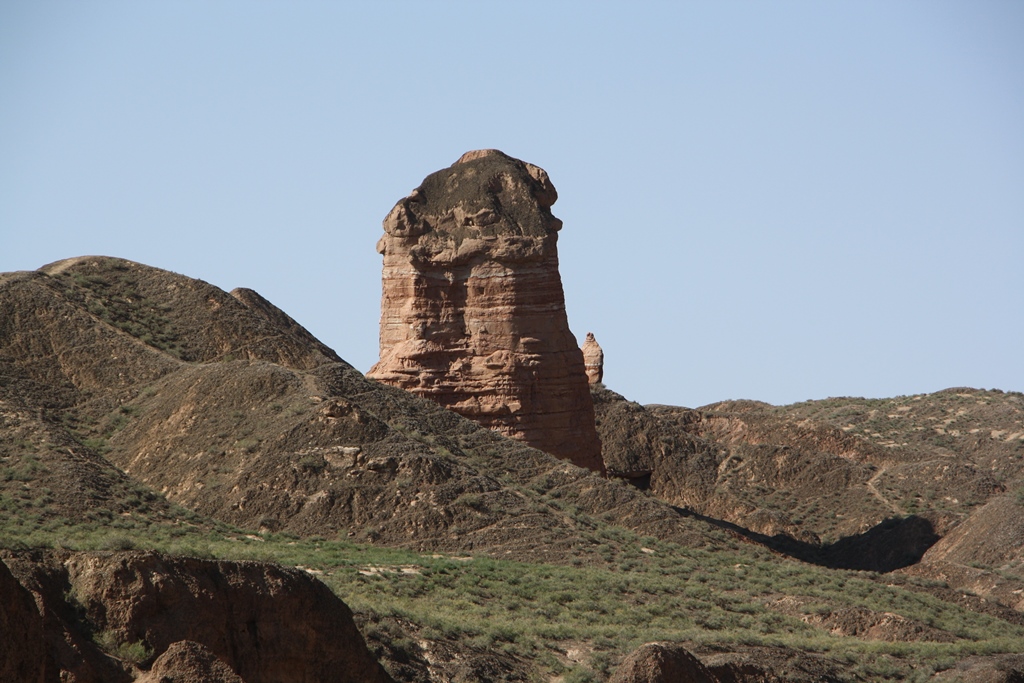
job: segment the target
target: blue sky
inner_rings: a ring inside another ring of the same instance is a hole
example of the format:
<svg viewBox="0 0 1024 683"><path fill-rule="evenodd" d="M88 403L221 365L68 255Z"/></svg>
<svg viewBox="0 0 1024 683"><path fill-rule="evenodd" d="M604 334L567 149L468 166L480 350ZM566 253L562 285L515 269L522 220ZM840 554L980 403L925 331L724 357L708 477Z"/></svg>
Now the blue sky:
<svg viewBox="0 0 1024 683"><path fill-rule="evenodd" d="M381 260L374 250L386 212L429 173L450 164L467 150L494 147L547 169L561 196L553 211L565 222L559 245L570 326L579 339L592 330L606 351L606 384L637 402L695 406L737 397L783 403L834 396L884 397L964 386L1024 391L1024 3L982 2L707 2L699 3L525 2L0 2L0 271L29 270L71 255L100 254L124 257L209 281L225 289L250 286L277 304L364 372L377 358Z"/></svg>

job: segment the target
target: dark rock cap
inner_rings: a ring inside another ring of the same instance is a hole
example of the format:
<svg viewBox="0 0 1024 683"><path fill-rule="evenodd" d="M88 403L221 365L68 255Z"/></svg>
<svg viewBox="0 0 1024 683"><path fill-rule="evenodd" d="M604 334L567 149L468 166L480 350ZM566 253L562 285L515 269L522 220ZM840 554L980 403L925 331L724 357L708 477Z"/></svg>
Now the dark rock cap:
<svg viewBox="0 0 1024 683"><path fill-rule="evenodd" d="M431 174L408 196L399 201L383 222L385 232L392 237L411 238L435 232L434 239L455 241L456 246L466 238L521 237L548 237L560 230L562 222L551 214L550 207L557 199L557 193L546 172L541 168L511 157L498 150L477 150L465 154L451 166Z"/></svg>

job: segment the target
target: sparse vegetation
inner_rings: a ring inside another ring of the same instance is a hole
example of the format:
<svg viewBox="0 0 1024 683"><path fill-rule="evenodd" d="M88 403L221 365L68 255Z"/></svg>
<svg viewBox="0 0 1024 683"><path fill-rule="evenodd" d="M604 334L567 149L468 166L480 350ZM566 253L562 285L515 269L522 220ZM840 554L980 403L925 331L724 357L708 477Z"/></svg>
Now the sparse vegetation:
<svg viewBox="0 0 1024 683"><path fill-rule="evenodd" d="M327 462L322 455L316 454L308 454L301 457L298 462L298 467L302 470L315 473L321 473L327 466Z"/></svg>
<svg viewBox="0 0 1024 683"><path fill-rule="evenodd" d="M675 510L654 500L659 477L648 476L645 493L622 481L591 477L399 392L369 382L343 364L303 356L305 342L279 338L225 295L164 273L159 287L145 281L144 267L89 261L48 279L47 300L75 304L86 325L137 355L124 373L87 355L14 359L17 372L0 378L4 401L13 386L30 386L0 412L0 547L98 551L155 550L172 555L275 562L312 572L353 608L373 650L394 668L424 657L431 647L507 659L538 680L603 681L638 644L654 640L679 641L692 648L783 646L826 655L852 678L921 680L969 655L1024 651L1024 620L994 599L981 600L962 587L902 574L828 569L814 565L838 538L869 537L852 552L901 550L901 535L872 547L878 533L911 528L912 512L959 520L996 496L1000 505L1024 505L1019 396L960 390L892 399L837 399L780 407L729 401L716 416L661 412L670 429L639 433L684 488ZM145 643L93 628L95 641L114 657L139 664L153 656ZM1021 586L1019 555L997 571L988 557L958 567ZM909 624L905 633L840 635L888 616ZM189 348L203 363L178 363L110 331L109 324L183 360ZM222 522L172 504L125 474L130 472ZM745 420L740 430L698 437L688 430L696 421L727 430ZM697 509L700 495L725 501L721 513ZM89 349L80 337L69 335L61 349ZM194 296L184 314L168 302Z"/></svg>
<svg viewBox="0 0 1024 683"><path fill-rule="evenodd" d="M63 272L56 277L63 282L64 295L82 303L88 311L105 322L127 333L148 345L180 358L184 358L184 349L167 314L171 309L168 305L153 301L140 294L138 277L126 264L115 259L109 259L101 273L91 274Z"/></svg>
<svg viewBox="0 0 1024 683"><path fill-rule="evenodd" d="M782 645L858 662L859 669L871 677L906 676L914 667L975 654L1016 651L1024 641L1024 628L932 597L911 581L899 586L874 573L830 570L779 558L753 545L741 545L731 550L704 550L663 543L610 525L597 528L594 535L613 547L620 564L606 564L592 557L587 564L540 564L481 557L453 557L371 546L343 540L301 539L290 534L250 533L221 524L176 526L117 520L85 523L53 519L32 525L24 512L16 525L9 516L1 535L6 546L62 547L83 550L145 548L172 554L223 559L272 561L312 569L352 608L371 620L375 614L415 625L421 638L455 639L475 648L495 648L532 661L549 662L550 674L571 643L587 643L593 652L585 666L565 670L602 681L625 654L646 641L665 640L701 644ZM884 642L834 636L808 623L803 615L827 613L843 606L887 612L957 635L956 642ZM138 662L149 655L136 644L103 645L122 658ZM771 607L772 601L786 596L807 601L800 611L785 614ZM391 648L400 648L408 633L390 633ZM383 637L379 623L368 637Z"/></svg>
<svg viewBox="0 0 1024 683"><path fill-rule="evenodd" d="M134 642L120 642L115 631L102 631L94 635L94 641L103 649L119 658L137 665L150 658L153 654L153 650L140 641Z"/></svg>

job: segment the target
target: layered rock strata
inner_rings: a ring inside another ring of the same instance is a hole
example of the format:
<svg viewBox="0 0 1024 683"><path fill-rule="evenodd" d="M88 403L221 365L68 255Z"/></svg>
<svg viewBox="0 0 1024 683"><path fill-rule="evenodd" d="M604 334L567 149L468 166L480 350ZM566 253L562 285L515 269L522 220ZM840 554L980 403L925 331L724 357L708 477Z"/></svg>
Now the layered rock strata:
<svg viewBox="0 0 1024 683"><path fill-rule="evenodd" d="M562 224L549 210L558 196L545 171L492 149L466 153L452 166L432 174L407 197L398 202L383 222L385 233L376 248L384 257L379 361L367 375L428 398L487 427L583 467L603 472L601 451L582 353L568 325L558 267L557 234Z"/></svg>
<svg viewBox="0 0 1024 683"><path fill-rule="evenodd" d="M583 345L581 348L583 354L586 374L590 385L602 383L603 378L604 353L592 332L588 332Z"/></svg>

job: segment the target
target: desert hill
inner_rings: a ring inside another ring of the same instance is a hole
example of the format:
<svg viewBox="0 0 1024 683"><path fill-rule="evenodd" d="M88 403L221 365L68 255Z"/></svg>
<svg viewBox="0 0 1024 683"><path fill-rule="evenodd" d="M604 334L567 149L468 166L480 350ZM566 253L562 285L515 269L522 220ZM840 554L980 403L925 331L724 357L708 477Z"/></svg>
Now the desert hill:
<svg viewBox="0 0 1024 683"><path fill-rule="evenodd" d="M120 643L139 643L151 653L129 665L97 640L111 592L84 604L92 632L72 621L75 568L93 563L224 572L172 554L262 559L307 567L353 608L363 636L396 680L604 680L632 648L652 639L683 643L720 680L867 680L953 670L961 660L985 671L1014 666L996 656L1022 648L1024 621L1020 608L1022 396L965 389L882 401L840 398L781 407L734 401L696 409L638 405L600 386L592 391L608 478L508 439L408 392L367 379L280 310L250 289L227 293L201 281L117 258L82 257L0 277L0 493L5 514L2 545L15 550L2 557L20 587L64 617L63 628L93 672L109 666L129 677L151 676L176 660L212 672L224 656L209 636L118 630ZM262 680L232 659L224 679ZM118 554L129 548L168 550L172 555ZM61 591L32 582L42 571ZM278 571L259 562L255 574ZM114 601L133 600L128 588Z"/></svg>
<svg viewBox="0 0 1024 683"><path fill-rule="evenodd" d="M525 557L558 557L580 544L579 520L537 502L538 493L560 489L587 514L613 511L616 520L640 533L651 533L690 544L704 544L713 532L629 487L597 476L496 435L412 395L366 379L254 291L236 290L230 295L200 281L118 259L88 257L59 262L34 273L9 276L0 284L0 303L9 313L0 346L9 391L50 425L62 424L63 434L167 498L208 517L250 528L306 534L347 534L391 544L451 551L499 551Z"/></svg>
<svg viewBox="0 0 1024 683"><path fill-rule="evenodd" d="M996 572L1020 573L1024 543L1018 494L1024 485L1024 395L962 388L931 394L880 400L832 399L778 407L746 400L720 403L693 410L668 406L639 406L600 386L594 389L599 431L606 448L609 470L642 482L656 497L697 513L741 527L749 536L796 557L828 566L889 571L915 565L914 574L939 577L991 597L1021 588L1020 581L999 576ZM1002 600L1015 607L1018 597Z"/></svg>

